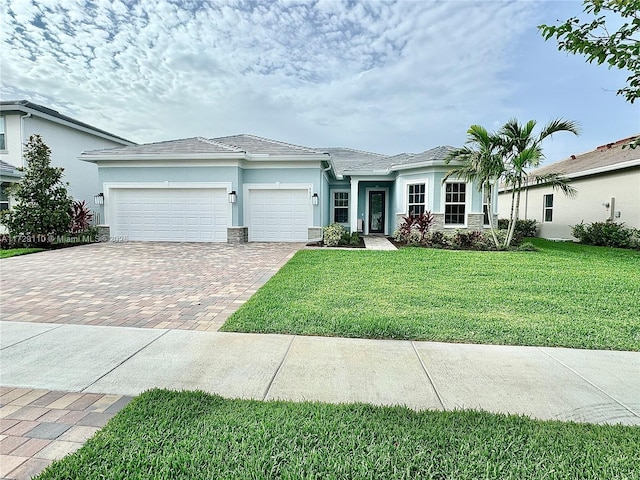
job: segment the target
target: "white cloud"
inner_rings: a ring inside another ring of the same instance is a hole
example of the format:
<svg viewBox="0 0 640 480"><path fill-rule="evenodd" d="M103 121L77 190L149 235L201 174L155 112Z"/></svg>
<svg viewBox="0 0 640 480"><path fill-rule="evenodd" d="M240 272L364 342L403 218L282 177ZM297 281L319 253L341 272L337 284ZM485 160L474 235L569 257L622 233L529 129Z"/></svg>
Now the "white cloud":
<svg viewBox="0 0 640 480"><path fill-rule="evenodd" d="M523 54L523 32L532 32L545 6L538 2L466 1L423 2L265 1L176 2L167 0L128 2L116 1L84 2L4 2L1 31L2 51L2 98L28 97L48 105L63 105L65 113L115 133L142 142L197 135L212 136L246 132L308 145L344 145L392 153L404 150L420 150L446 143L461 143L470 123L502 122L517 109L518 95L531 78L514 76L513 65Z"/></svg>

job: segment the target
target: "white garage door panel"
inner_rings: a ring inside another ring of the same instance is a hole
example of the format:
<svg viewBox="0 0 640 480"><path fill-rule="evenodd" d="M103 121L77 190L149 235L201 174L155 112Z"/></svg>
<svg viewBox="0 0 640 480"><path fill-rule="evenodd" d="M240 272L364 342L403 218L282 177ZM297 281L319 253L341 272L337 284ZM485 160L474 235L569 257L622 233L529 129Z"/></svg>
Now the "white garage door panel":
<svg viewBox="0 0 640 480"><path fill-rule="evenodd" d="M226 189L143 189L112 189L111 194L111 201L113 216L111 220L112 236L125 237L133 241L176 241L199 242L227 242L228 205Z"/></svg>
<svg viewBox="0 0 640 480"><path fill-rule="evenodd" d="M274 190L261 190L253 189L249 191L250 211L249 225L249 241L307 241L308 233L310 206L309 194L307 189Z"/></svg>

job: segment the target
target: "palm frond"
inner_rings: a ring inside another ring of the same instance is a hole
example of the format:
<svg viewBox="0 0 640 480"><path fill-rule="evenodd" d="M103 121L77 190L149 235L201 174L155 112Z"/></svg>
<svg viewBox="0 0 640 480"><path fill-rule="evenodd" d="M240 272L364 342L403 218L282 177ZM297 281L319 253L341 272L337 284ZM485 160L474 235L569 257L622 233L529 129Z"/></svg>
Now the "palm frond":
<svg viewBox="0 0 640 480"><path fill-rule="evenodd" d="M536 184L543 184L551 187L555 190L563 192L567 197L571 198L575 198L578 192L576 188L570 185L570 179L561 175L560 173L554 172L541 175L536 175L535 178Z"/></svg>

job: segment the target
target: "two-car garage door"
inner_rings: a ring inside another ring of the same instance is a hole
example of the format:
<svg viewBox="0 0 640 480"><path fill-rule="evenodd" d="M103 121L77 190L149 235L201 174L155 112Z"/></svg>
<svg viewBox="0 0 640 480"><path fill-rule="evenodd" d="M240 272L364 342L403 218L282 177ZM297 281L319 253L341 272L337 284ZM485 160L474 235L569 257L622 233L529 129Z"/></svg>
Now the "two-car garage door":
<svg viewBox="0 0 640 480"><path fill-rule="evenodd" d="M193 242L226 242L230 208L226 189L220 188L118 188L110 190L111 220L111 237L125 237L132 241L170 241Z"/></svg>

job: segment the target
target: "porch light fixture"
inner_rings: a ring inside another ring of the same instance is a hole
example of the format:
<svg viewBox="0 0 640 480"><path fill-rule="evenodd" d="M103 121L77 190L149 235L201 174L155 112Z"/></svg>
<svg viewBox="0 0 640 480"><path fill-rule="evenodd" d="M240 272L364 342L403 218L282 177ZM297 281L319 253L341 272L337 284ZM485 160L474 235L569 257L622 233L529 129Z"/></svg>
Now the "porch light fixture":
<svg viewBox="0 0 640 480"><path fill-rule="evenodd" d="M104 194L102 193L100 193L94 196L94 204L99 205L103 205L104 203Z"/></svg>
<svg viewBox="0 0 640 480"><path fill-rule="evenodd" d="M229 194L229 203L234 204L237 202L237 195L236 191L231 191Z"/></svg>
<svg viewBox="0 0 640 480"><path fill-rule="evenodd" d="M311 201L312 199L312 205L317 206L319 203L319 197L317 193L314 193L312 196Z"/></svg>

